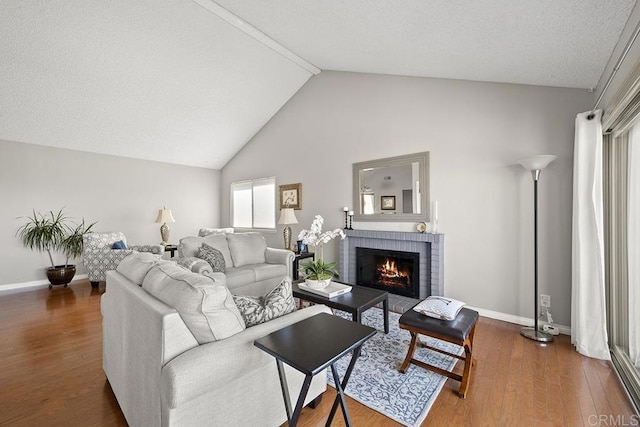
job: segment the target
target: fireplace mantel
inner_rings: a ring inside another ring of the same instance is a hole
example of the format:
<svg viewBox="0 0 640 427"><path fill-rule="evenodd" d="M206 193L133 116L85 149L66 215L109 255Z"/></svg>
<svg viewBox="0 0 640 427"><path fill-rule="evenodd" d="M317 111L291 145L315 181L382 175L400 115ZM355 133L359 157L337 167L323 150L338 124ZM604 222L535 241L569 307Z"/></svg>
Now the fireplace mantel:
<svg viewBox="0 0 640 427"><path fill-rule="evenodd" d="M444 265L443 261L444 249L444 235L427 233L386 231L364 230L344 230L346 237L340 241L339 257L338 261L341 277L348 283L356 283L356 267L355 248L359 247L416 252L420 254L420 288L421 298L431 295L438 296L444 296Z"/></svg>

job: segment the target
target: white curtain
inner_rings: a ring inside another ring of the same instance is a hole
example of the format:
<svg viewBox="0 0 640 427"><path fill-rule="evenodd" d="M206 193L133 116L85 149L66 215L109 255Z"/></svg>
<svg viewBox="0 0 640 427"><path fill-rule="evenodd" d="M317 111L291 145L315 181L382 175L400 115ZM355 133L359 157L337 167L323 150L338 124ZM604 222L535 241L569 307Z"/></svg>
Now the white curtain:
<svg viewBox="0 0 640 427"><path fill-rule="evenodd" d="M591 357L608 360L610 359L606 326L606 309L604 275L604 247L602 173L602 154L603 146L602 139L601 110L597 110L592 120L588 120L589 112L579 114L576 119L574 153L572 240L572 342L579 353Z"/></svg>
<svg viewBox="0 0 640 427"><path fill-rule="evenodd" d="M630 131L628 141L628 196L627 205L628 261L628 275L629 317L629 354L631 361L636 367L640 369L640 124L635 124Z"/></svg>

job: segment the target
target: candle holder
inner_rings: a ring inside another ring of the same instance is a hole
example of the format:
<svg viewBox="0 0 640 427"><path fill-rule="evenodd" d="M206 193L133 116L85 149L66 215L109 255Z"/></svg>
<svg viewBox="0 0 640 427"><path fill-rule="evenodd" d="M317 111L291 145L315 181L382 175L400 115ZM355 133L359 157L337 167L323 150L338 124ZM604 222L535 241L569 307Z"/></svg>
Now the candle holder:
<svg viewBox="0 0 640 427"><path fill-rule="evenodd" d="M432 228L432 234L437 234L438 232L438 221L439 220L435 219L431 221Z"/></svg>
<svg viewBox="0 0 640 427"><path fill-rule="evenodd" d="M348 213L349 223L348 228L349 230L353 230L352 225L354 213L353 211L349 211Z"/></svg>
<svg viewBox="0 0 640 427"><path fill-rule="evenodd" d="M346 230L350 229L348 224L348 220L349 216L348 215L348 211L344 211L345 219L344 217L345 224L344 229Z"/></svg>

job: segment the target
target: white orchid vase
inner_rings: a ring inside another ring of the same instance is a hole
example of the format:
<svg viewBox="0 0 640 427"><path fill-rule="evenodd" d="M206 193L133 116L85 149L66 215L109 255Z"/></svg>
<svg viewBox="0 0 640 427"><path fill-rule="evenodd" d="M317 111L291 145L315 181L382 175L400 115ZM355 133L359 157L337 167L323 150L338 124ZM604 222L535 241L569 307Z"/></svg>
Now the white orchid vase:
<svg viewBox="0 0 640 427"><path fill-rule="evenodd" d="M330 281L338 272L335 267L335 263L324 263L323 256L323 245L326 243L339 236L344 240L345 234L341 229L337 228L333 230L322 232L324 221L322 215L316 215L309 230L302 229L297 238L307 245L314 247L315 260L302 265L302 270L309 285L309 280L322 282L316 286L324 286L328 285Z"/></svg>

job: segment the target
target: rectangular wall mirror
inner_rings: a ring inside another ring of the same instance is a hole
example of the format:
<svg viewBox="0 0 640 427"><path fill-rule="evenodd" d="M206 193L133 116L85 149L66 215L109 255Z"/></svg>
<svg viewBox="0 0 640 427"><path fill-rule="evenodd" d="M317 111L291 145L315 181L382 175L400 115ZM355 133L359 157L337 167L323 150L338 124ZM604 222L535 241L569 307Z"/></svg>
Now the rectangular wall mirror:
<svg viewBox="0 0 640 427"><path fill-rule="evenodd" d="M353 189L354 221L385 221L418 222L428 220L429 192L429 152L423 152L414 154L361 162L353 164Z"/></svg>

